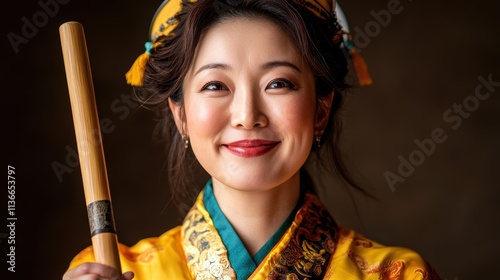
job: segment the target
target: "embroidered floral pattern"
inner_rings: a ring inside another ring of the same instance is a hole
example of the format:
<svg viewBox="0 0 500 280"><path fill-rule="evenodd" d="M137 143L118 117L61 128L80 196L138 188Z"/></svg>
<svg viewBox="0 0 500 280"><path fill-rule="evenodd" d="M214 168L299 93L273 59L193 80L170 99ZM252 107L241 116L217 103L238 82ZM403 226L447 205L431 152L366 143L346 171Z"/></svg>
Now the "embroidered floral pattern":
<svg viewBox="0 0 500 280"><path fill-rule="evenodd" d="M236 280L235 274L229 263L227 256L227 250L223 244L215 228L207 222L195 205L188 214L185 219L182 228L183 239L182 243L186 255L187 263L195 280Z"/></svg>
<svg viewBox="0 0 500 280"><path fill-rule="evenodd" d="M428 280L441 279L437 272L436 272L434 268L433 268L427 263L426 262L427 268L427 270L425 270L421 268L416 269L414 272L415 274L419 274L422 276L422 280Z"/></svg>
<svg viewBox="0 0 500 280"><path fill-rule="evenodd" d="M288 280L311 279L322 279L329 259L336 247L337 232L336 231L337 227L334 221L326 210L315 196L311 194L306 194L304 206L299 211L296 217L296 221L301 221L292 234L293 237L284 249L282 254L278 259L273 269L265 280Z"/></svg>
<svg viewBox="0 0 500 280"><path fill-rule="evenodd" d="M377 262L369 264L367 260L356 254L350 249L347 253L348 256L358 268L361 271L366 274L379 274L379 280L403 280L404 261L394 261L388 260L381 262Z"/></svg>

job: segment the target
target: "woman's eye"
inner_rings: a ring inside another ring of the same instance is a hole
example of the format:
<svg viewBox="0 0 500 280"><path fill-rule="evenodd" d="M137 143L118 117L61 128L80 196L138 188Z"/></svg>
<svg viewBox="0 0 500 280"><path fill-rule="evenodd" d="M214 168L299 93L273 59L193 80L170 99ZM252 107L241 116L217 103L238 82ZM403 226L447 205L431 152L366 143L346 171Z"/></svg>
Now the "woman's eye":
<svg viewBox="0 0 500 280"><path fill-rule="evenodd" d="M215 91L228 90L227 86L220 82L208 82L202 87L202 91L206 90L211 91Z"/></svg>
<svg viewBox="0 0 500 280"><path fill-rule="evenodd" d="M269 83L266 89L279 89L284 88L291 89L295 89L295 85L289 81L285 79L278 79L280 80L275 80Z"/></svg>

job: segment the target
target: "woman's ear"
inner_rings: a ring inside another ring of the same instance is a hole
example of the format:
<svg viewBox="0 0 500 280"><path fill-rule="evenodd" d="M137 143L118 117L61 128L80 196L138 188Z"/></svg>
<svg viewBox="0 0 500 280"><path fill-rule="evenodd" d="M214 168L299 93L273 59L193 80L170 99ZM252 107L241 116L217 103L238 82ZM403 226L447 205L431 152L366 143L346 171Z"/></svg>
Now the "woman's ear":
<svg viewBox="0 0 500 280"><path fill-rule="evenodd" d="M335 94L333 90L330 95L325 99L323 99L319 100L318 105L316 111L314 130L315 135L321 135L323 132L328 122L331 111L332 103Z"/></svg>
<svg viewBox="0 0 500 280"><path fill-rule="evenodd" d="M187 136L187 130L185 126L184 111L184 107L179 104L173 102L171 98L168 98L168 101L170 109L173 115L176 126L180 134L184 136Z"/></svg>

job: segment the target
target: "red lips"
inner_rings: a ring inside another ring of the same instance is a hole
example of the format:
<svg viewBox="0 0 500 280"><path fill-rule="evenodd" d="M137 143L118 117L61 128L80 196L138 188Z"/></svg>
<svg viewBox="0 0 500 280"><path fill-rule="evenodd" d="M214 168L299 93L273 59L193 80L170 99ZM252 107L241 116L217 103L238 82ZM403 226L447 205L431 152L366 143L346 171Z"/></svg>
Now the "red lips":
<svg viewBox="0 0 500 280"><path fill-rule="evenodd" d="M252 140L247 139L233 142L226 144L221 145L229 150L232 153L238 156L245 157L255 157L263 155L267 153L277 146L280 142L276 141L256 139Z"/></svg>

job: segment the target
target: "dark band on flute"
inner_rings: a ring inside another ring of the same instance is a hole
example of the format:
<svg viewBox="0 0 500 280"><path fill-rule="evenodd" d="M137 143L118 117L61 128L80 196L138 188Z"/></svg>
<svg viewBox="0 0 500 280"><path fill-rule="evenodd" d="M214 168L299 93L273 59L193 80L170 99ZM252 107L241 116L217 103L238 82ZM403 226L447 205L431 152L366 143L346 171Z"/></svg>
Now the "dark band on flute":
<svg viewBox="0 0 500 280"><path fill-rule="evenodd" d="M92 237L97 234L108 232L109 233L116 233L116 232L113 220L113 216L111 210L111 202L108 200L102 200L98 201L94 201L87 206L88 217L89 221L91 236Z"/></svg>

